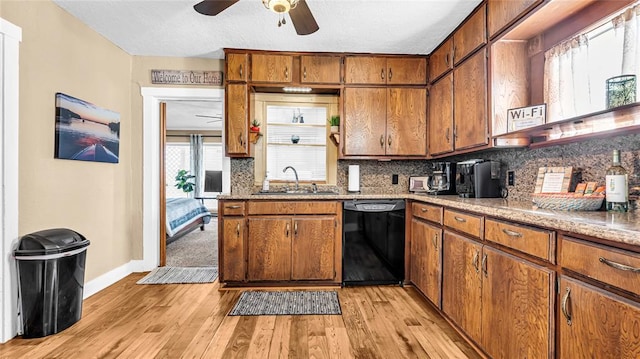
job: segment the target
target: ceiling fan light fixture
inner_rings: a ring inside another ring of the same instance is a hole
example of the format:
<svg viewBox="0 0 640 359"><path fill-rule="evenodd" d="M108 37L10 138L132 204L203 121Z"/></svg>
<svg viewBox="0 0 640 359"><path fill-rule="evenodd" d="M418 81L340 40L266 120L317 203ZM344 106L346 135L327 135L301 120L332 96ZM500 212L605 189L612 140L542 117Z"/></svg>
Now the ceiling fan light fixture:
<svg viewBox="0 0 640 359"><path fill-rule="evenodd" d="M271 10L276 13L281 14L288 13L291 9L295 8L299 0L262 0L263 4L266 8Z"/></svg>

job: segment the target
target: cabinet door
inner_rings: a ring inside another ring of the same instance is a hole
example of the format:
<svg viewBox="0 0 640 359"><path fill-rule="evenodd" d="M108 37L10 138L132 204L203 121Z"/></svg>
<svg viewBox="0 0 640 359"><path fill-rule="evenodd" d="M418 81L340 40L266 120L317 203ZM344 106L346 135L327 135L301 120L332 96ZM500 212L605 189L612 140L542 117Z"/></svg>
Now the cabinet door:
<svg viewBox="0 0 640 359"><path fill-rule="evenodd" d="M232 157L240 157L249 155L248 136L248 93L246 84L228 84L226 88L226 110L227 114L225 130L226 132L226 155Z"/></svg>
<svg viewBox="0 0 640 359"><path fill-rule="evenodd" d="M453 54L452 50L453 46L453 40L454 39L450 38L442 44L439 48L434 51L430 57L429 64L429 77L431 82L435 81L443 74L448 70L452 69L453 65Z"/></svg>
<svg viewBox="0 0 640 359"><path fill-rule="evenodd" d="M220 260L221 264L220 273L220 282L235 281L241 281L245 280L246 269L245 266L246 261L245 256L245 219L242 217L222 217L222 234L220 243Z"/></svg>
<svg viewBox="0 0 640 359"><path fill-rule="evenodd" d="M426 156L426 89L396 88L387 89L386 136L386 155L411 155Z"/></svg>
<svg viewBox="0 0 640 359"><path fill-rule="evenodd" d="M335 276L335 243L337 239L335 233L335 216L301 217L296 216L293 220L292 255L292 280L332 280Z"/></svg>
<svg viewBox="0 0 640 359"><path fill-rule="evenodd" d="M345 88L344 93L344 119L343 124L344 132L344 145L343 147L344 155L384 155L386 143L386 88Z"/></svg>
<svg viewBox="0 0 640 359"><path fill-rule="evenodd" d="M345 84L386 84L386 57L354 56L347 56L345 59Z"/></svg>
<svg viewBox="0 0 640 359"><path fill-rule="evenodd" d="M247 81L248 63L248 54L244 53L228 53L226 56L226 75L228 81Z"/></svg>
<svg viewBox="0 0 640 359"><path fill-rule="evenodd" d="M559 314L560 348L560 358L564 359L583 358L613 358L628 359L640 357L640 306L636 303L573 279L566 277L562 277L559 290L561 298Z"/></svg>
<svg viewBox="0 0 640 359"><path fill-rule="evenodd" d="M411 280L414 284L431 302L440 308L441 268L441 229L425 223L417 219L413 218L411 222L411 251L410 249L411 265L410 270Z"/></svg>
<svg viewBox="0 0 640 359"><path fill-rule="evenodd" d="M293 57L288 55L277 55L253 54L251 67L252 71L251 78L252 82L263 82L286 83L291 82L292 77Z"/></svg>
<svg viewBox="0 0 640 359"><path fill-rule="evenodd" d="M554 343L553 321L554 305L554 272L548 269L515 257L484 245L482 260L482 316L483 334L482 347L492 358L552 358Z"/></svg>
<svg viewBox="0 0 640 359"><path fill-rule="evenodd" d="M301 83L307 83L311 84L316 83L339 84L340 82L341 57L335 56L319 56L301 56L301 74L300 78Z"/></svg>
<svg viewBox="0 0 640 359"><path fill-rule="evenodd" d="M442 310L470 336L477 343L481 343L481 336L482 280L480 270L480 263L482 252L482 244L445 230L442 246L443 252L442 305Z"/></svg>
<svg viewBox="0 0 640 359"><path fill-rule="evenodd" d="M488 23L489 35L493 36L513 20L517 18L533 5L541 2L543 0L488 0Z"/></svg>
<svg viewBox="0 0 640 359"><path fill-rule="evenodd" d="M480 146L488 144L487 92L486 55L486 48L469 58L454 70L454 113L455 118L454 137L455 137L454 146L456 150Z"/></svg>
<svg viewBox="0 0 640 359"><path fill-rule="evenodd" d="M427 80L426 72L427 70L427 65L426 58L387 58L387 84L425 85Z"/></svg>
<svg viewBox="0 0 640 359"><path fill-rule="evenodd" d="M429 102L428 137L429 155L436 155L451 152L453 151L453 73L449 74L434 84L430 89L428 101Z"/></svg>
<svg viewBox="0 0 640 359"><path fill-rule="evenodd" d="M248 231L248 280L253 281L281 281L290 280L291 274L291 239L293 232L291 217L273 217L254 217L248 219L249 230Z"/></svg>
<svg viewBox="0 0 640 359"><path fill-rule="evenodd" d="M453 44L454 62L456 65L466 56L481 45L485 44L487 40L486 35L486 9L484 5L470 17L454 34L453 39Z"/></svg>

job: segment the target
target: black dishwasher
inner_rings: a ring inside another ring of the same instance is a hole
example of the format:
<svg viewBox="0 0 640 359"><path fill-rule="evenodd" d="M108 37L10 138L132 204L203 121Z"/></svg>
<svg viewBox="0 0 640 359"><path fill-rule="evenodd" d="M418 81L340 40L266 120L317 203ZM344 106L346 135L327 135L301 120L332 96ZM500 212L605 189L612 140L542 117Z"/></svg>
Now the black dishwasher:
<svg viewBox="0 0 640 359"><path fill-rule="evenodd" d="M405 200L354 200L343 203L343 286L361 285L402 284L404 277L405 240Z"/></svg>

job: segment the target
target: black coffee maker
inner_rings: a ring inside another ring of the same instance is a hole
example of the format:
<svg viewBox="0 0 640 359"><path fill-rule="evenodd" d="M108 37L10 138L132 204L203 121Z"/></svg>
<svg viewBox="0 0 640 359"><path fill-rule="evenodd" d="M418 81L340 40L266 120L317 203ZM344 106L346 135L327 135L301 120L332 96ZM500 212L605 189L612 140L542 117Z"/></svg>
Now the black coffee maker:
<svg viewBox="0 0 640 359"><path fill-rule="evenodd" d="M428 176L427 185L427 194L456 194L455 185L456 167L456 163L452 162L432 162L432 175Z"/></svg>
<svg viewBox="0 0 640 359"><path fill-rule="evenodd" d="M501 197L500 176L500 162L496 161L491 161L479 159L475 159L457 163L456 186L456 191L460 197L471 198L496 198Z"/></svg>

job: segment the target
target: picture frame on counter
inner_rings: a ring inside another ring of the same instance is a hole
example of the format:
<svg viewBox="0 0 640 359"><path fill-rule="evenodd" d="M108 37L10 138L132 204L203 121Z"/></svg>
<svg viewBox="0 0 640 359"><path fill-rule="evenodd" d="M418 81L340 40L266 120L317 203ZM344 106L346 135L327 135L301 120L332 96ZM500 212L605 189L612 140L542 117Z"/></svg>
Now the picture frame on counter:
<svg viewBox="0 0 640 359"><path fill-rule="evenodd" d="M515 108L507 110L507 128L508 132L511 132L541 125L546 123L546 104L540 104L531 106Z"/></svg>
<svg viewBox="0 0 640 359"><path fill-rule="evenodd" d="M537 175L534 193L564 193L569 192L573 176L573 167L540 167Z"/></svg>

